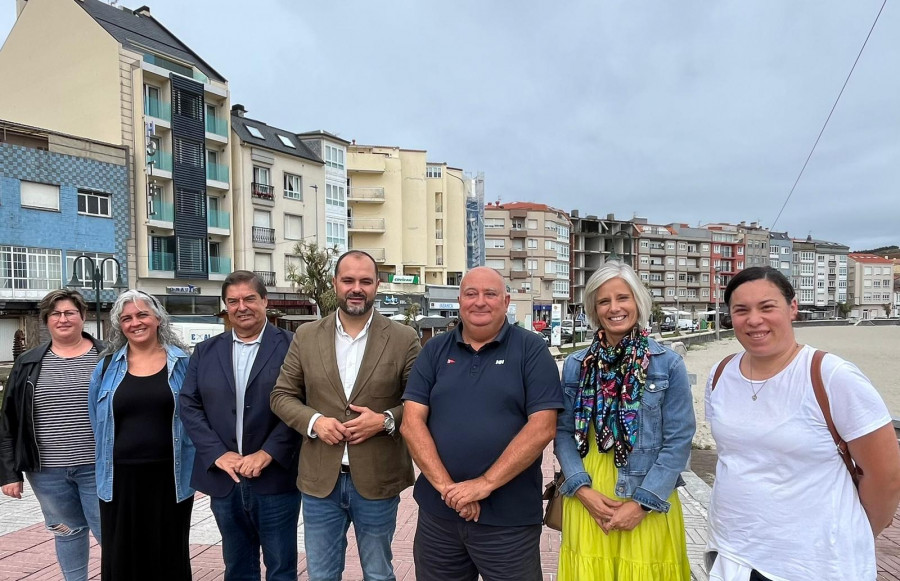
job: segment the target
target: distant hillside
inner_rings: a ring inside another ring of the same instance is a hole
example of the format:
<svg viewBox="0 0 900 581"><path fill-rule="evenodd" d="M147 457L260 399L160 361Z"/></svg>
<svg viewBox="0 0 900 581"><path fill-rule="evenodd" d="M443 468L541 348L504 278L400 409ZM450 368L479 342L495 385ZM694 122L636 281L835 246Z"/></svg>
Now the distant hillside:
<svg viewBox="0 0 900 581"><path fill-rule="evenodd" d="M889 258L896 258L900 259L900 247L893 245L891 246L881 247L869 250L854 250L853 253L860 253L873 254L879 256L885 256Z"/></svg>

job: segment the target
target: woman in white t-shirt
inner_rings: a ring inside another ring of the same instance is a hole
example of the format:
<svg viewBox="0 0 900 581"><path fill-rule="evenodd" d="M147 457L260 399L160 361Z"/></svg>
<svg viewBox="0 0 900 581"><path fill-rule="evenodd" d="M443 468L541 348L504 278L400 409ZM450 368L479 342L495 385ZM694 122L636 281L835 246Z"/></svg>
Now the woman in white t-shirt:
<svg viewBox="0 0 900 581"><path fill-rule="evenodd" d="M724 299L730 308L735 334L745 351L727 362L713 389L714 366L706 392L706 413L717 446L718 460L709 513L708 567L713 581L876 580L874 537L890 524L900 498L900 453L888 410L874 387L855 365L829 354L821 362L821 373L835 427L862 472L857 490L833 440L815 396L809 372L814 348L797 344L792 327L798 308L793 287L777 269L755 266L738 273L727 286Z"/></svg>

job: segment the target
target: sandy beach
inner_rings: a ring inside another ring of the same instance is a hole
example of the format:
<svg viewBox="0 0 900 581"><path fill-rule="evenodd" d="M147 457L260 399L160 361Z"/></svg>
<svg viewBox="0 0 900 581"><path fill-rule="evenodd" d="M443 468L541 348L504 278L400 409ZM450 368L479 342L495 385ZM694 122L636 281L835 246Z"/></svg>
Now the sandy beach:
<svg viewBox="0 0 900 581"><path fill-rule="evenodd" d="M900 326L847 326L795 328L797 341L835 354L857 365L873 383L884 399L893 417L900 417ZM715 447L707 424L704 420L704 391L710 371L722 358L731 353L743 351L737 339L732 338L693 347L687 353L685 360L688 372L697 375L697 382L693 387L694 404L697 421L697 432L694 439L695 446L699 448Z"/></svg>

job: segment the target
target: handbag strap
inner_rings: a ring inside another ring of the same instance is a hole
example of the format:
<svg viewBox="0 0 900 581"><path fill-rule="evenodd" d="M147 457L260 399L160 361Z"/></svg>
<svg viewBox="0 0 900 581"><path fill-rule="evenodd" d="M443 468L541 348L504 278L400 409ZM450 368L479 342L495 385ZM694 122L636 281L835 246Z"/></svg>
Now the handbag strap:
<svg viewBox="0 0 900 581"><path fill-rule="evenodd" d="M830 403L824 385L821 368L822 361L826 353L820 350L816 350L812 358L810 374L815 395L824 417L826 425L832 437L841 458L855 483L857 482L857 475L863 473L854 463L850 454L848 445L840 436L836 430L830 410Z"/></svg>
<svg viewBox="0 0 900 581"><path fill-rule="evenodd" d="M735 353L727 356L719 363L714 373L712 382L711 387L711 391L713 391L726 366L737 354Z"/></svg>

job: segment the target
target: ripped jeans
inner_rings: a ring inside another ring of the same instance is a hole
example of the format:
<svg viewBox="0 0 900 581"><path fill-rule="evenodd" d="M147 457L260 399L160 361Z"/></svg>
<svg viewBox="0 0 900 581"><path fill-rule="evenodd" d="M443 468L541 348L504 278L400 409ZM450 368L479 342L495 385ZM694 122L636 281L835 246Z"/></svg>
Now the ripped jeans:
<svg viewBox="0 0 900 581"><path fill-rule="evenodd" d="M99 500L97 495L94 464L67 467L51 468L25 474L41 508L47 529L54 534L57 559L66 581L87 581L90 542L88 531L100 542Z"/></svg>

